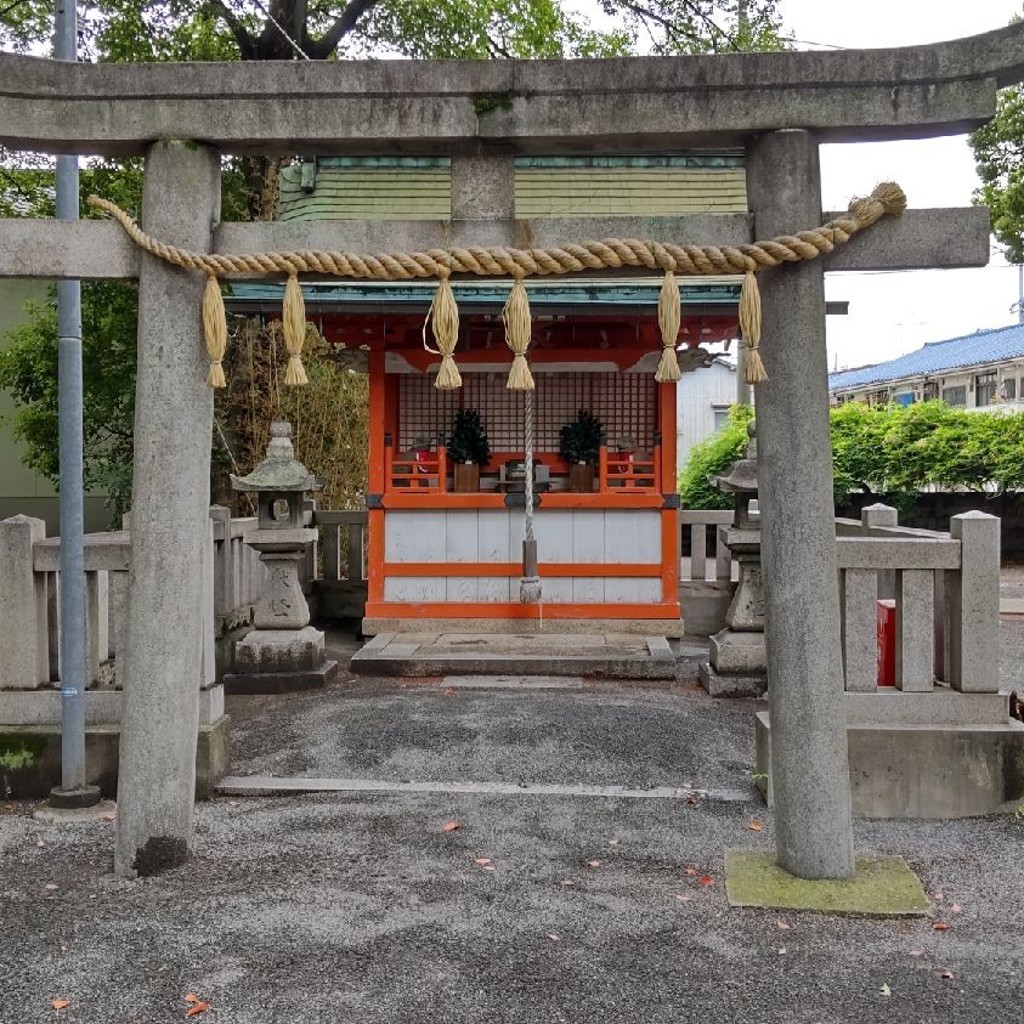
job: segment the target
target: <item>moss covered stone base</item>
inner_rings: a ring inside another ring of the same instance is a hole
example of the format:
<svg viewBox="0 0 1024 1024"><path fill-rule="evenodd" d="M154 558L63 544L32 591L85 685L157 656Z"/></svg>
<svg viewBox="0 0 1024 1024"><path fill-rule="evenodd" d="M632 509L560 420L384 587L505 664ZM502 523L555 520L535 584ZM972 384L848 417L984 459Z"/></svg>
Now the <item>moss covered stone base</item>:
<svg viewBox="0 0 1024 1024"><path fill-rule="evenodd" d="M0 726L0 799L45 799L53 786L59 785L61 780L61 738L59 725ZM228 772L230 765L230 719L223 715L210 725L201 726L198 734L196 768L196 795L198 799L210 799L217 781ZM115 724L88 725L85 736L86 783L100 787L103 796L112 799L116 796L119 755L119 726Z"/></svg>
<svg viewBox="0 0 1024 1024"><path fill-rule="evenodd" d="M920 881L900 857L857 857L855 877L847 880L807 880L791 875L776 864L775 854L731 848L725 855L726 890L730 906L752 907L874 916L919 916L929 914L931 906Z"/></svg>

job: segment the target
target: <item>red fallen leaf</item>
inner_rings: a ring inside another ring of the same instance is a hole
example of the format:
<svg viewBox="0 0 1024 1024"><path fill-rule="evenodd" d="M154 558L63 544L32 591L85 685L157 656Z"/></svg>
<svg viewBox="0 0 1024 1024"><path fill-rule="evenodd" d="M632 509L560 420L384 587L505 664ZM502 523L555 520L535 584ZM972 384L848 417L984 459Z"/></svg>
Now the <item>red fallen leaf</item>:
<svg viewBox="0 0 1024 1024"><path fill-rule="evenodd" d="M190 1018L195 1017L204 1013L211 1008L211 1004L207 1001L199 1000L192 1005L186 1012L186 1018Z"/></svg>
<svg viewBox="0 0 1024 1024"><path fill-rule="evenodd" d="M957 903L953 903L951 907L950 906L951 913L956 914L961 914L962 910L961 906Z"/></svg>
<svg viewBox="0 0 1024 1024"><path fill-rule="evenodd" d="M702 875L698 880L698 885L703 886L710 886L714 884L715 880L713 876L707 875Z"/></svg>
<svg viewBox="0 0 1024 1024"><path fill-rule="evenodd" d="M686 798L686 804L697 806L700 802L700 797L694 793L689 793Z"/></svg>
<svg viewBox="0 0 1024 1024"><path fill-rule="evenodd" d="M194 994L190 993L184 996L184 1002L191 1004L196 1003L200 1001L199 997Z"/></svg>
<svg viewBox="0 0 1024 1024"><path fill-rule="evenodd" d="M455 831L460 828L460 823L456 821L447 821L443 827L443 831L446 833L450 833Z"/></svg>
<svg viewBox="0 0 1024 1024"><path fill-rule="evenodd" d="M780 930L791 930L791 925L786 922L782 920L776 920L776 927Z"/></svg>
<svg viewBox="0 0 1024 1024"><path fill-rule="evenodd" d="M688 866L685 870L685 875L688 877L695 877L698 873L696 869Z"/></svg>
<svg viewBox="0 0 1024 1024"><path fill-rule="evenodd" d="M63 998L53 999L51 1005L54 1011L61 1011L70 1005L69 1000Z"/></svg>
<svg viewBox="0 0 1024 1024"><path fill-rule="evenodd" d="M951 980L954 976L952 972L948 970L945 970L937 972L937 977L944 980Z"/></svg>
<svg viewBox="0 0 1024 1024"><path fill-rule="evenodd" d="M751 820L748 825L748 830L758 832L763 829L763 822L759 820Z"/></svg>
<svg viewBox="0 0 1024 1024"><path fill-rule="evenodd" d="M944 931L949 930L950 926L949 924L942 921L932 921L932 929L938 931Z"/></svg>
<svg viewBox="0 0 1024 1024"><path fill-rule="evenodd" d="M599 868L602 863L600 860L595 859L593 860L588 860L586 863L587 866L591 868Z"/></svg>
<svg viewBox="0 0 1024 1024"><path fill-rule="evenodd" d="M444 695L446 697L452 697L456 694L456 690L452 687L445 688Z"/></svg>
<svg viewBox="0 0 1024 1024"><path fill-rule="evenodd" d="M474 859L474 863L479 866L484 867L490 866L492 864L492 860L486 857L483 857Z"/></svg>

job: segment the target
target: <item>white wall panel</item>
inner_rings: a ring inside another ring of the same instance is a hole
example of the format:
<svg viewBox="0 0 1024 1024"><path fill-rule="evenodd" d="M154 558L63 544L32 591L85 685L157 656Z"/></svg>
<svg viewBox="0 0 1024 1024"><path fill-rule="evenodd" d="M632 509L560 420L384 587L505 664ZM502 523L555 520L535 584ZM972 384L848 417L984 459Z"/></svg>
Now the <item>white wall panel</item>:
<svg viewBox="0 0 1024 1024"><path fill-rule="evenodd" d="M656 510L626 511L606 510L604 518L604 537L605 563L628 563L661 564L661 512Z"/></svg>

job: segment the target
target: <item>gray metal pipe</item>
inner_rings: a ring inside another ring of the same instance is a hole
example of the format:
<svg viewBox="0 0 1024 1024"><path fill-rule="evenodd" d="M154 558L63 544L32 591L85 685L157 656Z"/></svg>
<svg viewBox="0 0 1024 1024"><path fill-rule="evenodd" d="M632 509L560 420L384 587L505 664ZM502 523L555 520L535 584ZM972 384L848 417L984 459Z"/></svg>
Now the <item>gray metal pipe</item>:
<svg viewBox="0 0 1024 1024"><path fill-rule="evenodd" d="M58 384L60 552L60 640L59 651L62 723L62 784L50 795L53 806L86 806L99 802L99 789L86 786L85 741L86 637L86 590L84 566L84 495L82 333L81 292L79 280L61 280L57 286L58 354ZM79 216L79 169L77 156L59 156L56 169L56 214L59 219L76 220ZM55 59L74 62L77 58L77 22L75 0L57 0L55 24L54 53Z"/></svg>

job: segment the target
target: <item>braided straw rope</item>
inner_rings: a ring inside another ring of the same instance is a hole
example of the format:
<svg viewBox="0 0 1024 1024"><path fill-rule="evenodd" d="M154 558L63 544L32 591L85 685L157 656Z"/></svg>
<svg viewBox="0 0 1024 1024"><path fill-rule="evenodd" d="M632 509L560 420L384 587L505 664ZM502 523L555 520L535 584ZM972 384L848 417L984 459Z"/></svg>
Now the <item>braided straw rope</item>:
<svg viewBox="0 0 1024 1024"><path fill-rule="evenodd" d="M735 247L680 245L614 238L546 248L460 247L444 250L366 254L310 250L232 254L201 254L167 244L146 233L122 208L107 200L91 195L87 204L112 216L142 250L173 265L206 273L208 279L203 308L207 350L211 361L208 383L217 388L225 385L222 363L226 345L226 328L216 277L229 274L282 273L287 275L283 314L289 360L284 383L307 383L301 357L306 315L296 274L313 273L386 282L437 277L439 284L429 315L443 360L434 386L444 389L461 387L461 378L453 357L458 335L458 312L449 283L451 273L512 277L515 282L503 315L514 358L507 387L529 391L534 385L525 356L530 340L529 310L523 277L627 267L660 270L665 274L658 310L663 346L656 379L664 383L680 379L675 348L680 321L679 294L674 275L744 274L740 306L741 332L749 355L744 374L748 384L768 379L758 352L761 329L760 302L754 274L759 270L826 254L887 214L901 215L907 200L898 183L878 184L869 197L853 199L846 214L815 228Z"/></svg>
<svg viewBox="0 0 1024 1024"><path fill-rule="evenodd" d="M906 206L905 194L895 182L879 184L869 197L852 200L847 214L813 229L738 246L697 246L614 238L546 248L462 247L421 251L369 254L304 250L282 253L200 254L161 242L141 229L129 214L110 201L91 195L87 203L116 219L136 244L147 252L174 265L214 275L265 273L315 273L366 280L397 281L446 276L444 272L491 276L539 276L628 267L672 272L691 276L740 274L826 255L887 214L900 215Z"/></svg>

